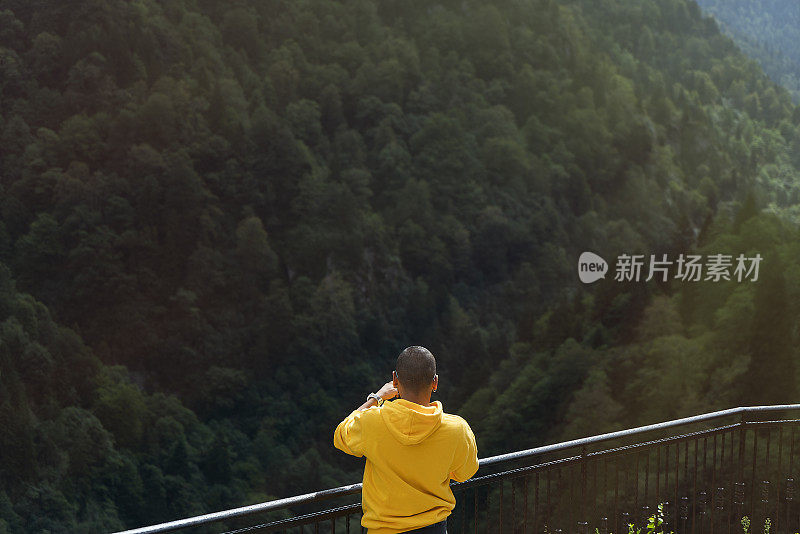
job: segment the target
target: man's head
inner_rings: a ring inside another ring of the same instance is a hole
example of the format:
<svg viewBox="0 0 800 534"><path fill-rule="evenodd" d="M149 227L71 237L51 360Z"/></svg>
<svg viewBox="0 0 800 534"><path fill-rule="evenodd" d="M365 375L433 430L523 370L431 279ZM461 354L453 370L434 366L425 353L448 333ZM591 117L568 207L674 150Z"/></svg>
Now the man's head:
<svg viewBox="0 0 800 534"><path fill-rule="evenodd" d="M400 391L400 395L411 400L430 398L430 393L437 390L438 382L435 358L429 350L420 346L409 346L402 351L397 359L395 370L395 385Z"/></svg>

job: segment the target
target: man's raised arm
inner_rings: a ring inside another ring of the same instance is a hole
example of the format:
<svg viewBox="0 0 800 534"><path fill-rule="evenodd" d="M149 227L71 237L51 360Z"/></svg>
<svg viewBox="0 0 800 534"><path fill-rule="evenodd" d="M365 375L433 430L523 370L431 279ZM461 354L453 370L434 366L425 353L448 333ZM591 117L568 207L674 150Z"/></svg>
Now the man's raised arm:
<svg viewBox="0 0 800 534"><path fill-rule="evenodd" d="M359 457L363 456L364 449L363 444L364 439L363 432L363 428L360 420L362 412L369 408L377 405L377 400L373 397L377 396L384 400L390 399L397 395L397 391L392 382L387 382L377 393L355 410L337 426L334 432L334 446L339 449L348 454Z"/></svg>

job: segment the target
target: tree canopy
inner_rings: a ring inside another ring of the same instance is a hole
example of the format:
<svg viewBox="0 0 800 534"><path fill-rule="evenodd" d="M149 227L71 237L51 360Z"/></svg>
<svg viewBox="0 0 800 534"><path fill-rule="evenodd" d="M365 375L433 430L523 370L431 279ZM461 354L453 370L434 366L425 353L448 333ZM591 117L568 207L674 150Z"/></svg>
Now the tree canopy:
<svg viewBox="0 0 800 534"><path fill-rule="evenodd" d="M338 421L388 378L398 351L411 344L426 345L436 355L441 379L438 399L473 423L481 456L722 405L788 400L796 389L797 245L800 114L788 91L772 82L691 0L541 0L482 2L267 0L96 1L53 3L0 0L0 424L0 532L97 532L133 527L352 482L360 477L361 463L332 449L331 433ZM579 283L574 263L586 249L611 259L622 253L760 253L765 261L759 283ZM782 386L767 399L758 397L759 384L780 377ZM600 402L604 418L588 416Z"/></svg>

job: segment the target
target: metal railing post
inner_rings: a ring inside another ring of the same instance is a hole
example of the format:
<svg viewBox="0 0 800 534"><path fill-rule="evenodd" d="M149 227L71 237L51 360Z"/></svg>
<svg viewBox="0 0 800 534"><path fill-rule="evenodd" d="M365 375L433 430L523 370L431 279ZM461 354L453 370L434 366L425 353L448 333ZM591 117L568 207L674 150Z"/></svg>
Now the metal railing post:
<svg viewBox="0 0 800 534"><path fill-rule="evenodd" d="M578 522L579 526L584 523L587 525L587 533L588 531L587 511L586 504L587 482L587 448L584 444L581 449L581 518Z"/></svg>
<svg viewBox="0 0 800 534"><path fill-rule="evenodd" d="M739 475L739 480L736 484L736 501L738 513L736 518L737 522L740 521L743 516L743 508L745 504L745 496L744 465L745 445L746 435L746 422L744 411L741 415L739 435L739 463L738 467Z"/></svg>

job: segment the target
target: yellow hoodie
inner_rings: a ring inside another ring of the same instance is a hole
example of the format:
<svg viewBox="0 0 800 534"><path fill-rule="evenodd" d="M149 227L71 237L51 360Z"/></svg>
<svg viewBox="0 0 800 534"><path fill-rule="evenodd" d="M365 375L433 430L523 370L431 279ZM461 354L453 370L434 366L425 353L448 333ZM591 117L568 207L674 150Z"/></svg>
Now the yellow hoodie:
<svg viewBox="0 0 800 534"><path fill-rule="evenodd" d="M338 425L334 433L334 446L344 452L358 457L367 456L363 478L362 501L363 515L361 523L372 534L396 534L442 521L450 514L455 505L455 499L449 485L450 480L463 481L474 475L478 468L477 449L474 434L464 419L456 415L443 413L441 401L434 401L431 406L423 406L400 398L379 407L374 406L362 411L355 410Z"/></svg>

